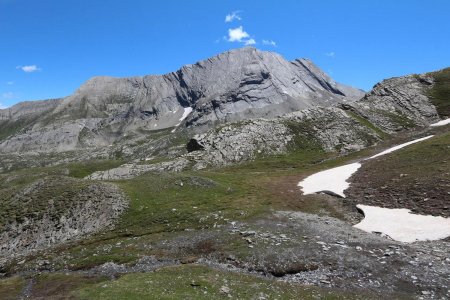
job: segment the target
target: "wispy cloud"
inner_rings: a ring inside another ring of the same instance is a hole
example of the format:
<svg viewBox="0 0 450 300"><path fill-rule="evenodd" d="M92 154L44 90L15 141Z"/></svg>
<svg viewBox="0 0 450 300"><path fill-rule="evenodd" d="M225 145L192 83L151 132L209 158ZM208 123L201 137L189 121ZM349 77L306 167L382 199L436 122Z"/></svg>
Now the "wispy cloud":
<svg viewBox="0 0 450 300"><path fill-rule="evenodd" d="M330 52L325 53L326 56L334 58L335 56L335 52L332 51Z"/></svg>
<svg viewBox="0 0 450 300"><path fill-rule="evenodd" d="M39 71L42 69L40 68L39 68L35 65L28 65L24 66L17 66L16 69L19 69L27 73L31 73L34 72Z"/></svg>
<svg viewBox="0 0 450 300"><path fill-rule="evenodd" d="M8 107L6 106L1 103L0 104L0 109L5 109Z"/></svg>
<svg viewBox="0 0 450 300"><path fill-rule="evenodd" d="M256 43L257 42L253 39L249 39L245 41L244 45L247 46L255 45Z"/></svg>
<svg viewBox="0 0 450 300"><path fill-rule="evenodd" d="M242 20L241 16L240 15L241 11L235 11L231 13L227 15L226 14L225 21L226 23L233 22L235 20Z"/></svg>
<svg viewBox="0 0 450 300"><path fill-rule="evenodd" d="M8 85L14 85L15 82L13 81L9 81L5 83Z"/></svg>
<svg viewBox="0 0 450 300"><path fill-rule="evenodd" d="M3 99L11 99L15 97L15 94L12 92L5 92L7 93L3 93L2 96Z"/></svg>
<svg viewBox="0 0 450 300"><path fill-rule="evenodd" d="M246 46L253 45L257 44L256 43L256 41L255 40L251 38L251 39L246 40L245 43Z"/></svg>
<svg viewBox="0 0 450 300"><path fill-rule="evenodd" d="M275 41L271 40L262 40L262 44L265 45L276 47L277 47L277 43Z"/></svg>

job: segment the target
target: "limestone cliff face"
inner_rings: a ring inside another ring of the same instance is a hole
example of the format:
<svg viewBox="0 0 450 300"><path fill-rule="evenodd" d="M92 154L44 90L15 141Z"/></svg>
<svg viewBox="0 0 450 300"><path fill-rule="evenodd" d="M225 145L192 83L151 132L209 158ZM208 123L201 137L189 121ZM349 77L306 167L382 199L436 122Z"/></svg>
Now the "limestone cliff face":
<svg viewBox="0 0 450 300"><path fill-rule="evenodd" d="M362 91L341 85L335 82L308 60L302 59L290 62L276 53L260 51L254 48L244 48L226 52L210 59L186 66L175 72L160 76L151 76L127 78L96 77L86 83L73 95L65 99L55 112L67 117L79 116L84 117L122 117L126 116L151 130L169 127L176 125L183 112L183 108L192 107L194 112L188 118L188 124L197 126L217 121L240 120L257 117L271 117L301 109L317 106L328 106L344 100L348 101L357 100L364 95Z"/></svg>
<svg viewBox="0 0 450 300"><path fill-rule="evenodd" d="M160 76L150 76L126 78L96 77L86 82L72 95L61 100L34 102L19 104L8 110L0 110L0 119L5 121L18 120L30 111L36 116L40 117L20 126L20 130L6 133L0 144L0 152L27 151L47 152L72 150L85 147L108 146L125 135L145 131L149 132L177 126L189 127L198 132L207 130L219 123L232 122L263 117L271 118L295 111L320 106L328 106L355 101L363 96L362 91L336 83L306 58L289 62L276 53L260 51L254 48L244 48L230 51L192 65L188 65L175 72Z"/></svg>

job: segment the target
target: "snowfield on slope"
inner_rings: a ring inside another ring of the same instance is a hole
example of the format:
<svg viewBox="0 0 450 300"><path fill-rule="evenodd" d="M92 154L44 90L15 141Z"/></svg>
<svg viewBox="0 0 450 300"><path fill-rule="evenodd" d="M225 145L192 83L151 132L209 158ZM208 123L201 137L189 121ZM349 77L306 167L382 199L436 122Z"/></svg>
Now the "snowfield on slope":
<svg viewBox="0 0 450 300"><path fill-rule="evenodd" d="M319 172L309 176L297 184L299 186L305 195L326 191L329 191L338 195L345 197L344 191L350 186L349 182L347 180L361 167L361 163L357 162L355 163L342 166ZM392 147L375 155L363 160L367 160L391 153L410 145L416 143L426 140L434 136L432 135L424 137Z"/></svg>
<svg viewBox="0 0 450 300"><path fill-rule="evenodd" d="M334 168L319 172L307 177L302 181L298 183L298 186L302 187L303 194L311 194L320 192L325 191L329 191L334 193L342 197L345 197L344 191L348 188L350 184L347 180L361 167L361 163L354 163Z"/></svg>
<svg viewBox="0 0 450 300"><path fill-rule="evenodd" d="M433 127L442 126L449 124L450 124L450 118L446 119L429 125Z"/></svg>
<svg viewBox="0 0 450 300"><path fill-rule="evenodd" d="M362 210L365 216L363 220L354 227L370 233L375 232L382 233L397 241L408 243L419 241L439 240L450 236L450 219L442 217L412 214L410 210L405 208L395 209L391 209L373 206L368 206L359 204L357 207ZM325 191L329 191L341 196L345 197L344 191L350 186L348 179L361 167L361 163L357 162L319 172L309 176L297 184L305 194L311 194ZM388 154L405 147L431 138L434 135L431 135L395 146L361 161L373 159Z"/></svg>
<svg viewBox="0 0 450 300"><path fill-rule="evenodd" d="M388 236L397 241L408 243L419 241L439 240L450 236L450 219L438 216L412 214L409 209L393 209L362 205L356 206L364 212L364 219L353 227L369 232L380 232Z"/></svg>
<svg viewBox="0 0 450 300"><path fill-rule="evenodd" d="M179 122L177 126L181 124L181 122L194 110L190 107L185 107L184 110L182 117L179 119L180 123Z"/></svg>
<svg viewBox="0 0 450 300"><path fill-rule="evenodd" d="M179 123L176 124L174 129L171 131L172 133L176 131L176 129L182 122L193 110L191 107L185 107L183 113L183 114L179 120ZM174 113L176 112L175 110Z"/></svg>
<svg viewBox="0 0 450 300"><path fill-rule="evenodd" d="M405 143L395 146L384 151L368 158L369 159L377 158L377 157L388 154L403 148L410 145L426 140L432 137L433 137L433 135L429 135L431 136L428 136L421 138Z"/></svg>

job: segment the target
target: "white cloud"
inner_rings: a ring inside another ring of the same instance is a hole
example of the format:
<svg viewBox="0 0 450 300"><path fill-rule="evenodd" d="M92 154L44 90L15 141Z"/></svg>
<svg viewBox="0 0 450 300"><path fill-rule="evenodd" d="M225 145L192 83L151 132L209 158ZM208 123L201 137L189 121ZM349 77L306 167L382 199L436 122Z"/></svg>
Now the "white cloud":
<svg viewBox="0 0 450 300"><path fill-rule="evenodd" d="M326 56L334 58L335 56L335 52L331 51L333 52L329 52L325 53Z"/></svg>
<svg viewBox="0 0 450 300"><path fill-rule="evenodd" d="M5 83L8 85L14 85L15 82L13 81L9 81Z"/></svg>
<svg viewBox="0 0 450 300"><path fill-rule="evenodd" d="M244 39L249 38L250 35L245 31L244 31L242 26L240 26L238 27L233 29L229 29L228 32L228 41L231 42L243 42Z"/></svg>
<svg viewBox="0 0 450 300"><path fill-rule="evenodd" d="M1 103L0 104L0 109L5 109L9 107Z"/></svg>
<svg viewBox="0 0 450 300"><path fill-rule="evenodd" d="M251 38L249 34L244 30L242 26L233 29L229 29L228 32L228 37L224 38L229 42L238 42L243 43L248 46L248 45L252 45L256 44L256 43L255 39Z"/></svg>
<svg viewBox="0 0 450 300"><path fill-rule="evenodd" d="M15 97L15 96L13 92L7 92L2 94L2 98L7 99L11 99Z"/></svg>
<svg viewBox="0 0 450 300"><path fill-rule="evenodd" d="M28 65L26 66L17 66L16 69L20 69L25 72L28 73L35 72L41 70L40 68L39 68L35 65Z"/></svg>
<svg viewBox="0 0 450 300"><path fill-rule="evenodd" d="M242 20L242 19L239 14L241 12L239 11L235 11L230 14L226 15L225 20L226 23L231 22L233 22L235 20Z"/></svg>
<svg viewBox="0 0 450 300"><path fill-rule="evenodd" d="M245 45L247 46L251 45L255 45L256 43L257 42L253 39L249 39L245 41Z"/></svg>
<svg viewBox="0 0 450 300"><path fill-rule="evenodd" d="M262 43L263 45L267 45L275 47L277 47L277 45L275 41L271 40L263 40Z"/></svg>

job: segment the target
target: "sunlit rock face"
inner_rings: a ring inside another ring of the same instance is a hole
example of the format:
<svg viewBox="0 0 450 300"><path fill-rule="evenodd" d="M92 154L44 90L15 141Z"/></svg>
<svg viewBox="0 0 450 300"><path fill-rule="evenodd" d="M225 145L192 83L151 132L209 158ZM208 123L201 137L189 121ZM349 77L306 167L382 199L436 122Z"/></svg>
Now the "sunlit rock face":
<svg viewBox="0 0 450 300"><path fill-rule="evenodd" d="M299 110L321 106L325 107L342 103L350 103L363 97L364 93L360 90L336 83L310 61L306 59L298 59L291 62L276 53L262 51L247 47L226 52L195 64L185 66L177 71L163 75L123 78L103 77L94 77L82 85L74 94L63 99L19 104L7 110L0 110L0 122L19 122L10 126L21 129L6 133L7 140L0 140L0 152L35 151L40 152L63 151L89 147L108 146L128 134L138 134L143 131L154 131L177 126L187 127L199 132L203 132L218 124L258 118L271 118Z"/></svg>

